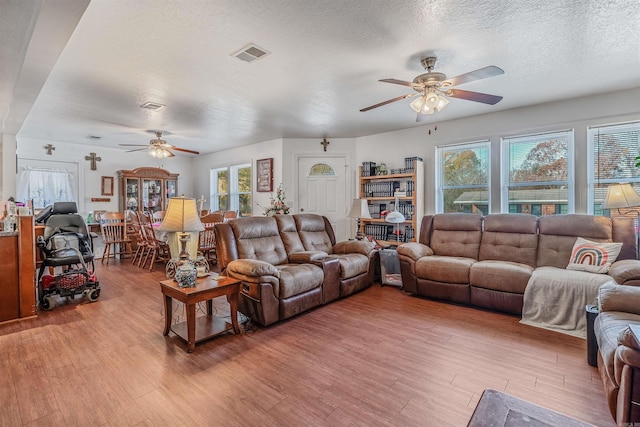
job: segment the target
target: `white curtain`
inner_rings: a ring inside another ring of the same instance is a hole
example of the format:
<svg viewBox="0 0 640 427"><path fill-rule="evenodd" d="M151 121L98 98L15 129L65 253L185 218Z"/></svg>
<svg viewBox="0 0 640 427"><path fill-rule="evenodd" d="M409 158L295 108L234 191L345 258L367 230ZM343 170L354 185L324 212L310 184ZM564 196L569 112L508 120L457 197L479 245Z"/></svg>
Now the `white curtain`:
<svg viewBox="0 0 640 427"><path fill-rule="evenodd" d="M18 172L17 183L16 187L17 191L17 200L22 201L33 200L33 207L36 209L45 207L60 201L72 201L77 202L74 189L75 185L73 173L62 169L50 169L42 168L22 167Z"/></svg>

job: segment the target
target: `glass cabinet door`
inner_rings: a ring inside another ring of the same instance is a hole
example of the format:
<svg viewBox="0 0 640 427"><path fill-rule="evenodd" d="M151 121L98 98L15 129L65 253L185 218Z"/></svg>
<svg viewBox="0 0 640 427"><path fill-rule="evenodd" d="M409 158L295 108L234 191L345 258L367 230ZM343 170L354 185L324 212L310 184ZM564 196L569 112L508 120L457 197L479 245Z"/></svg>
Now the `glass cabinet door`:
<svg viewBox="0 0 640 427"><path fill-rule="evenodd" d="M165 192L166 196L164 201L165 205L164 210L168 206L168 202L169 198L177 197L177 181L175 180L166 180L165 183Z"/></svg>
<svg viewBox="0 0 640 427"><path fill-rule="evenodd" d="M126 197L125 201L126 205L126 209L130 210L135 211L139 210L140 203L139 196L139 178L126 178L125 187Z"/></svg>
<svg viewBox="0 0 640 427"><path fill-rule="evenodd" d="M164 210L162 198L162 180L156 179L142 179L142 201L143 203L142 210L147 211L152 213Z"/></svg>

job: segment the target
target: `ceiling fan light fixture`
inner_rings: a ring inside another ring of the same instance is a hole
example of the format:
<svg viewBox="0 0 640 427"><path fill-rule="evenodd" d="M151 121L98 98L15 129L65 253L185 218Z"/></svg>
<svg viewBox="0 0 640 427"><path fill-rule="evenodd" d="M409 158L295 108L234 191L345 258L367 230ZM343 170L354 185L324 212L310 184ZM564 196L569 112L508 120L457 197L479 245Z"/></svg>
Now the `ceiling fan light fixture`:
<svg viewBox="0 0 640 427"><path fill-rule="evenodd" d="M431 108L435 108L438 104L440 100L438 95L435 91L431 90L429 90L425 96L425 101L427 105Z"/></svg>
<svg viewBox="0 0 640 427"><path fill-rule="evenodd" d="M440 111L449 104L450 101L444 96L440 95L438 96L439 100L437 104L434 108L436 111Z"/></svg>
<svg viewBox="0 0 640 427"><path fill-rule="evenodd" d="M161 147L156 146L151 148L150 148L149 152L152 157L157 158L162 158L160 159L166 158L170 156L170 152L167 150Z"/></svg>
<svg viewBox="0 0 640 427"><path fill-rule="evenodd" d="M420 96L412 101L410 104L410 106L416 113L420 113L424 106L425 106L426 100L424 96Z"/></svg>

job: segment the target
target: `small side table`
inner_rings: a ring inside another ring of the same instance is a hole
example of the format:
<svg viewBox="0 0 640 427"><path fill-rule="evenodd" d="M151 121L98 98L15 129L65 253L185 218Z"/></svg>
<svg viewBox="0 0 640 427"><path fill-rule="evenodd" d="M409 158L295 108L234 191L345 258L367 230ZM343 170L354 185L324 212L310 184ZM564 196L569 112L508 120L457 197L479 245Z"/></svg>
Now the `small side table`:
<svg viewBox="0 0 640 427"><path fill-rule="evenodd" d="M598 346L594 330L594 324L595 320L599 313L599 311L596 305L586 305L587 335L587 361L590 366L597 367L597 360Z"/></svg>
<svg viewBox="0 0 640 427"><path fill-rule="evenodd" d="M197 279L196 286L189 288L181 288L174 280L165 280L160 282L162 292L164 297L165 325L163 335L168 335L172 331L187 342L187 352L192 353L196 343L203 341L226 331L233 329L236 334L240 332L237 318L238 296L241 282L236 279L226 277L215 280L208 276L204 278ZM223 295L227 297L230 307L231 324L213 315L212 299ZM172 325L172 298L184 303L186 307L186 321ZM196 317L196 303L206 301L207 316Z"/></svg>

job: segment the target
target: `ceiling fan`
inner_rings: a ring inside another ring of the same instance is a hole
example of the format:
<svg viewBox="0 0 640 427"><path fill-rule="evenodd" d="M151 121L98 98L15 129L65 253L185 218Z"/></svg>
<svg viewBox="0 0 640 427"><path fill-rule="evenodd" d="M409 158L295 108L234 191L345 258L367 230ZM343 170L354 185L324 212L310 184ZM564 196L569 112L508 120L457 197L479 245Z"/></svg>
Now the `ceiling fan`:
<svg viewBox="0 0 640 427"><path fill-rule="evenodd" d="M427 73L419 75L411 82L395 79L383 79L379 82L392 83L410 87L417 92L403 95L359 110L364 112L401 100L417 96L420 96L410 103L412 109L418 113L416 121L421 121L422 117L443 109L449 102L448 97L457 98L494 105L500 101L503 97L482 93L457 89L453 87L469 82L499 75L505 73L501 68L494 66L489 66L448 79L445 74L432 71L438 58L434 57L424 57L421 62Z"/></svg>
<svg viewBox="0 0 640 427"><path fill-rule="evenodd" d="M143 148L130 150L126 152L140 151L148 148L150 154L154 157L161 158L171 157L176 156L169 150L172 150L194 154L201 154L197 151L190 150L188 149L180 148L168 143L167 141L161 139L163 132L159 131L154 131L156 139L151 139L149 145L137 144L119 144L120 146L145 147Z"/></svg>

